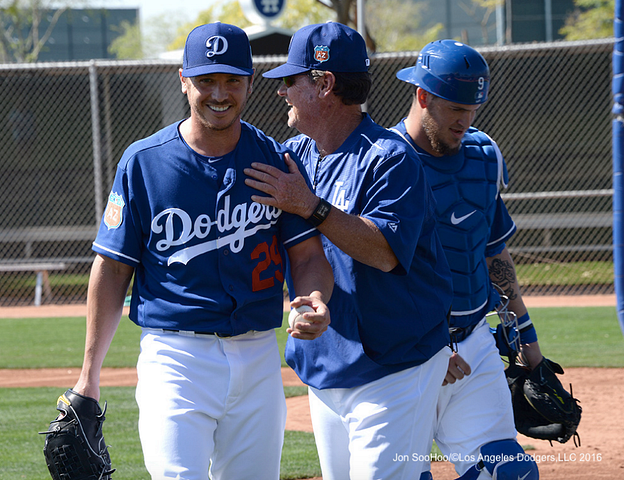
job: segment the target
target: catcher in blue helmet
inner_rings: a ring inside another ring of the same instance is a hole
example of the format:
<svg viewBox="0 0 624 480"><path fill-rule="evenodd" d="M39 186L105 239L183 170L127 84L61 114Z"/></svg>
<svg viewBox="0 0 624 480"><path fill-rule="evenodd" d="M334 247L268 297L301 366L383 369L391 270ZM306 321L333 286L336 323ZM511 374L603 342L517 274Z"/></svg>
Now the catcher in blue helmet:
<svg viewBox="0 0 624 480"><path fill-rule="evenodd" d="M529 436L564 442L574 435L581 415L577 402L563 388L556 375L563 372L560 366L542 356L534 327L522 299L513 261L505 244L517 229L501 197L501 191L508 185L508 173L502 153L494 140L471 125L478 110L488 99L490 76L488 64L481 54L469 46L453 40L440 40L428 44L422 49L414 66L400 70L397 74L398 79L414 85L413 100L408 116L391 129L404 138L419 155L437 203L438 232L452 272L454 296L450 322L450 335L455 348L438 402L434 438L442 453L450 458L462 480L495 478L534 480L539 478L537 465L516 441L517 430ZM537 377L548 380L548 392L539 392L551 402L547 407L541 408L535 385ZM500 355L509 358L510 367L505 371ZM431 473L425 470L420 480L432 479Z"/></svg>

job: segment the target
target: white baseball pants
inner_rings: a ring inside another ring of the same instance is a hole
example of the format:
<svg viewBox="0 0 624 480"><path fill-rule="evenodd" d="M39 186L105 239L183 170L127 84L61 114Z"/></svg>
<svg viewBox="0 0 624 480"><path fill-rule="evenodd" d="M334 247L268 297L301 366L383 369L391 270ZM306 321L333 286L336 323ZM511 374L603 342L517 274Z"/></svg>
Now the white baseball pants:
<svg viewBox="0 0 624 480"><path fill-rule="evenodd" d="M345 389L337 388L320 390L309 387L309 397L312 422L324 480L410 480L419 479L425 460L429 456L438 395L447 370L451 350L446 346L424 364L392 374L362 386Z"/></svg>
<svg viewBox="0 0 624 480"><path fill-rule="evenodd" d="M274 331L249 333L224 339L212 335L186 336L180 334L144 329L141 339L141 351L138 362L138 382L136 397L139 408L139 430L146 466L153 479L205 480L209 478L219 480L278 479L286 416L286 408L281 377L279 352Z"/></svg>
<svg viewBox="0 0 624 480"><path fill-rule="evenodd" d="M480 446L496 440L515 439L517 434L514 423L510 391L504 373L504 366L490 330L487 321L483 320L465 340L458 344L458 352L470 365L472 373L461 380L442 387L438 404L436 426L434 437L440 450L456 467L456 471L460 476L479 460Z"/></svg>

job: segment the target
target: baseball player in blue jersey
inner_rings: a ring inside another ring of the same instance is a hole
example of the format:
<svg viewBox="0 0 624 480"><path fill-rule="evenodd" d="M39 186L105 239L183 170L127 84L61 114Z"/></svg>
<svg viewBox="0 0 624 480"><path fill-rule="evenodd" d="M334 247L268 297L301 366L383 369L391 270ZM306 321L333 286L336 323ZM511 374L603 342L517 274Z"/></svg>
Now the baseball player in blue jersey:
<svg viewBox="0 0 624 480"><path fill-rule="evenodd" d="M99 399L99 371L118 324L130 279L134 275L130 319L142 328L136 396L140 411L139 431L147 468L153 479L278 479L286 411L280 372L280 358L273 329L281 325L283 316L283 281L286 270L292 274L297 304L310 304L316 311L307 315L308 324L296 324L291 336L305 342L320 336L330 321L326 304L333 286L333 277L316 230L302 218L250 200L254 190L244 184L243 168L260 161L287 172L284 156L286 149L240 118L252 88L254 70L248 37L239 27L218 23L198 26L188 35L180 77L182 92L188 96L191 116L129 146L121 159L93 249L97 252L89 284L86 349L83 368L75 391Z"/></svg>
<svg viewBox="0 0 624 480"><path fill-rule="evenodd" d="M253 164L247 182L271 197L251 197L256 201L305 217L322 232L323 245L335 275L335 286L329 306L333 320L326 333L312 343L289 338L286 349L286 360L309 387L311 415L324 480L418 479L429 450L437 397L446 373L450 354L447 318L452 294L449 269L435 229L434 200L413 149L392 133L374 123L361 109L371 86L365 42L356 31L336 22L305 26L292 36L287 63L264 74L267 78L284 78L278 93L289 104L288 124L302 133L285 143L300 156L312 184L312 190L293 162L288 161L289 174L268 165Z"/></svg>
<svg viewBox="0 0 624 480"><path fill-rule="evenodd" d="M401 135L418 153L437 202L440 237L453 274L454 297L451 318L451 339L458 347L451 359L445 385L440 393L434 437L442 453L449 456L462 480L495 478L533 480L538 478L538 467L517 442L510 394L499 353L485 315L496 308L502 310L501 319L509 311L517 314L521 356L530 367L536 367L542 360L536 333L522 299L516 277L514 263L504 243L515 233L516 227L499 195L508 183L506 165L497 145L488 135L470 126L477 111L487 99L490 76L486 60L473 48L452 40L431 42L421 50L415 66L398 71L397 78L416 85L409 115L392 129ZM431 474L427 471L420 479L431 479Z"/></svg>

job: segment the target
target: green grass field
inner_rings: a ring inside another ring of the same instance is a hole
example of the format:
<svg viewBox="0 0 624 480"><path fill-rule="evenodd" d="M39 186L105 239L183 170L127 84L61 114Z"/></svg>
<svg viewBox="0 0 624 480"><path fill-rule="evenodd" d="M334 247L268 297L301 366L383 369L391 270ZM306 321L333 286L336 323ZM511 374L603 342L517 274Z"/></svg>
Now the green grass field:
<svg viewBox="0 0 624 480"><path fill-rule="evenodd" d="M614 265L611 261L535 262L523 263L520 258L516 258L516 272L522 288L529 287L545 287L556 286L561 287L589 285L614 285ZM87 288L89 279L89 272L79 273L65 272L50 272L49 281L55 297L71 296L75 299L80 298L86 299ZM35 287L36 276L29 273L18 272L14 273L6 273L0 276L0 296L27 302L32 301L32 293Z"/></svg>
<svg viewBox="0 0 624 480"><path fill-rule="evenodd" d="M531 316L537 328L543 353L566 367L624 367L624 339L618 323L615 307L570 307L566 308L531 308ZM0 389L0 480L19 479L37 480L49 478L42 453L44 436L36 433L46 430L50 421L56 416L55 402L64 389L52 388ZM28 368L81 367L85 326L84 318L51 318L47 319L0 319L3 334L0 338L0 368ZM134 398L134 388L119 388L102 387L102 399L109 403L105 432L107 442L111 445L111 455L118 472L113 476L117 480L136 480L149 479L143 464L137 429L138 410ZM321 476L312 433L287 432L283 454L281 479L291 479ZM138 352L139 329L128 320L123 319L105 363L109 367L131 367L135 365ZM276 332L282 353L287 336L284 327ZM305 388L296 387L285 389L288 396L305 394Z"/></svg>
<svg viewBox="0 0 624 480"><path fill-rule="evenodd" d="M521 279L521 287L526 285L537 286L549 286L553 285L562 286L597 285L612 285L614 282L614 267L612 262L590 261L588 262L533 263L524 264L520 263L516 263L516 272L518 279Z"/></svg>

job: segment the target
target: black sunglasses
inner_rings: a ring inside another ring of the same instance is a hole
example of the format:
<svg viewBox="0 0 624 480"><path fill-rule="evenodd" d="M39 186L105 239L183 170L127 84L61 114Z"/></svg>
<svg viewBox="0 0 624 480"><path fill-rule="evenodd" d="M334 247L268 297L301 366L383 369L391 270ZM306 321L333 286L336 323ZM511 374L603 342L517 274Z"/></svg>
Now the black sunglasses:
<svg viewBox="0 0 624 480"><path fill-rule="evenodd" d="M297 77L302 74L298 74L300 75L295 75L284 77L282 78L285 85L288 88L292 87L296 82ZM309 72L305 72L310 79L314 81L314 77L311 71L307 71Z"/></svg>
<svg viewBox="0 0 624 480"><path fill-rule="evenodd" d="M292 87L295 83L296 81L296 77L294 76L286 76L288 77L283 77L283 81L286 87L288 88Z"/></svg>

